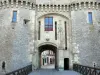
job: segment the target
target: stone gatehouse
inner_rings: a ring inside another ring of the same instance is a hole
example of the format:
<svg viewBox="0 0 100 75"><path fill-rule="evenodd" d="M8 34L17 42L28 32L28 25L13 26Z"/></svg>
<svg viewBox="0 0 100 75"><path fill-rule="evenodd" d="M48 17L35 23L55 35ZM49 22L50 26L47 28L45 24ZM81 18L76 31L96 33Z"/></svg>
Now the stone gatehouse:
<svg viewBox="0 0 100 75"><path fill-rule="evenodd" d="M73 63L77 63L90 66L93 66L94 63L96 63L96 67L100 67L100 17L100 1L98 0L48 0L35 0L0 0L0 71L2 71L2 63L4 60L6 67L6 71L9 72L20 68L32 63L33 67L33 69L37 69L40 68L40 56L42 52L49 49L55 53L55 60L56 66L55 64L55 69L64 69L66 65L68 69L72 69L73 65ZM64 64L67 63L67 65Z"/></svg>

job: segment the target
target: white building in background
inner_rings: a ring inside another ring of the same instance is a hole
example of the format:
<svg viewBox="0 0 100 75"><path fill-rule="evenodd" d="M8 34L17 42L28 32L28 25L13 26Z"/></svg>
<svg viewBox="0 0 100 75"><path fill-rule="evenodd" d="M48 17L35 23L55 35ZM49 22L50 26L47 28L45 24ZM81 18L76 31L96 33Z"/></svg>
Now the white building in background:
<svg viewBox="0 0 100 75"><path fill-rule="evenodd" d="M41 66L49 65L54 64L55 66L55 53L54 55L53 51L49 50L45 50L47 51L43 51L41 55Z"/></svg>
<svg viewBox="0 0 100 75"><path fill-rule="evenodd" d="M72 69L74 63L79 63L83 65L92 66L95 62L96 64L96 68L100 66L100 16L100 1L98 0L35 0L0 0L0 71L2 71L2 62L6 62L6 71L9 72L23 67L27 65L32 63L33 67L33 68L37 69L41 67L41 54L43 51L50 50L55 54L55 69Z"/></svg>

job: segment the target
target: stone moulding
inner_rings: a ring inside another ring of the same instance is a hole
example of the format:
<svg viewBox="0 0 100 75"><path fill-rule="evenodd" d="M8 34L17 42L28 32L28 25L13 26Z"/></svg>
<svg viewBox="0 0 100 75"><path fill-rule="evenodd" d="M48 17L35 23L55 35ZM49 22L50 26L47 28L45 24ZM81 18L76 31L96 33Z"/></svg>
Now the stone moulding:
<svg viewBox="0 0 100 75"><path fill-rule="evenodd" d="M46 4L36 4L36 7L37 11L47 11L51 12L49 11L56 12L54 11L60 12L58 11L62 12L66 12L67 10L67 13L70 9L70 5L58 5Z"/></svg>
<svg viewBox="0 0 100 75"><path fill-rule="evenodd" d="M46 44L51 45L57 47L57 44L50 42L43 42L45 43L41 43L37 45L37 48L41 47L39 46L48 45Z"/></svg>
<svg viewBox="0 0 100 75"><path fill-rule="evenodd" d="M0 8L5 8L9 7L7 8L11 7L12 7L12 8L16 6L16 7L20 6L21 7L29 8L30 9L34 9L35 7L36 2L35 4L35 2L31 2L27 0L26 1L24 0L3 0L5 1L0 1Z"/></svg>
<svg viewBox="0 0 100 75"><path fill-rule="evenodd" d="M58 11L63 12L67 12L80 10L85 9L89 9L87 10L91 9L94 10L94 9L98 10L100 7L100 2L77 2L77 3L63 4L65 5L56 4L58 5L52 4L36 4L36 7L37 11L41 12L42 11L55 11L60 12Z"/></svg>
<svg viewBox="0 0 100 75"><path fill-rule="evenodd" d="M0 1L0 8L5 7L13 7L14 6L19 7L17 6L25 7L25 8L29 7L29 9L35 9L36 6L37 11L55 11L59 12L57 11L63 12L67 12L79 10L86 9L93 9L91 10L96 9L97 11L100 7L100 2L93 2L95 1L89 2L90 1L84 2L76 2L78 3L74 2L76 3L65 4L61 5L62 4L36 4L34 0L33 2L26 0L3 0L5 1Z"/></svg>

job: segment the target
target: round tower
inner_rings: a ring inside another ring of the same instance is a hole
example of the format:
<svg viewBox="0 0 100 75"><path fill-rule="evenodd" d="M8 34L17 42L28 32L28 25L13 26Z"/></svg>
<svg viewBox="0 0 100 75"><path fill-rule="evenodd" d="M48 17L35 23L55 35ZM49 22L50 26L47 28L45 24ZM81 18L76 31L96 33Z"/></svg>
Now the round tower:
<svg viewBox="0 0 100 75"><path fill-rule="evenodd" d="M72 29L72 40L75 45L76 43L76 46L78 46L79 53L78 55L79 59L79 63L83 65L92 66L93 66L94 63L96 63L97 68L100 64L100 49L99 51L100 47L99 49L100 43L100 39L99 35L100 27L99 22L100 24L100 1L98 0L72 0L71 5L70 3L71 7L71 13ZM73 51L75 48L74 46Z"/></svg>
<svg viewBox="0 0 100 75"><path fill-rule="evenodd" d="M33 47L33 42L34 36L33 38L34 32L35 15L35 0L0 0L0 44L1 42L0 47L0 63L5 62L5 66L6 72L10 72L13 71L17 69L19 69L26 66L31 63L30 54L30 50L34 50L32 49ZM0 71L2 71L2 67L1 69L2 64L0 64Z"/></svg>

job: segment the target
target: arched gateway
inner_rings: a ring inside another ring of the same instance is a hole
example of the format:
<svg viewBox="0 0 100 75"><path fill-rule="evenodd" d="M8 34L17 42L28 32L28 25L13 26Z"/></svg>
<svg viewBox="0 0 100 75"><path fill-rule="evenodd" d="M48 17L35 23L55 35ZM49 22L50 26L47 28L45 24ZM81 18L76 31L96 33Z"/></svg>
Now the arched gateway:
<svg viewBox="0 0 100 75"><path fill-rule="evenodd" d="M57 59L57 47L49 44L44 44L46 45L42 45L38 48L39 56L39 68L41 68L41 55L43 51L49 50L53 51L53 52L55 55L55 68L56 70L58 66Z"/></svg>
<svg viewBox="0 0 100 75"><path fill-rule="evenodd" d="M71 63L70 58L67 53L67 50L64 50L59 48L54 44L48 43L44 43L46 44L42 44L37 47L36 52L33 53L33 60L32 64L33 66L33 70L36 69L42 69L40 68L46 69L50 69L63 70L69 70L70 67L71 69ZM54 63L54 68L51 68L50 66L51 65L53 64L49 64L49 66L50 68L47 68L48 64L47 63L47 59L48 61L47 57L43 58L42 58L41 54L45 51L49 51L48 50L52 51L54 54L54 59L55 65ZM46 63L45 63L46 65L47 66L43 65L43 60L45 62L45 58L46 59ZM41 64L42 61L42 66ZM43 67L44 66L46 67Z"/></svg>

